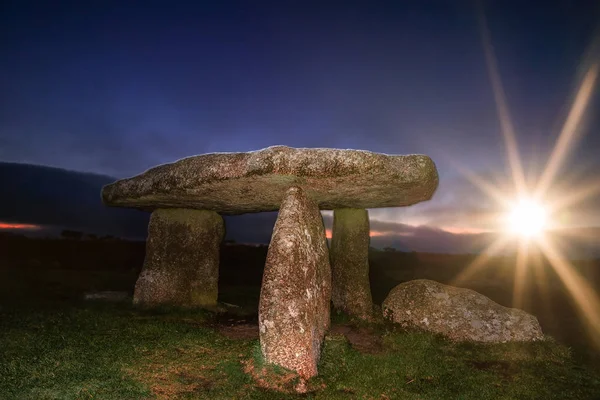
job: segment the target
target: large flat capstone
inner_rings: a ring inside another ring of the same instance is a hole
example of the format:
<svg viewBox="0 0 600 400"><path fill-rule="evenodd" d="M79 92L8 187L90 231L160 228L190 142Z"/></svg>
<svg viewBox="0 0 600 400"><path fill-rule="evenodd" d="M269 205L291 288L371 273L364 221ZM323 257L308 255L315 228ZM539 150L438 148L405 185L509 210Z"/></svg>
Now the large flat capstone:
<svg viewBox="0 0 600 400"><path fill-rule="evenodd" d="M322 209L329 210L341 208L372 208L405 206L430 199L438 185L438 175L434 162L426 155L390 155L358 150L292 148L284 146L275 146L253 152L239 153L214 153L185 158L173 163L158 166L132 178L120 180L103 188L102 199L106 205L153 210L157 208L183 208L215 211L222 214L237 214L278 210L289 187L298 187Z"/></svg>

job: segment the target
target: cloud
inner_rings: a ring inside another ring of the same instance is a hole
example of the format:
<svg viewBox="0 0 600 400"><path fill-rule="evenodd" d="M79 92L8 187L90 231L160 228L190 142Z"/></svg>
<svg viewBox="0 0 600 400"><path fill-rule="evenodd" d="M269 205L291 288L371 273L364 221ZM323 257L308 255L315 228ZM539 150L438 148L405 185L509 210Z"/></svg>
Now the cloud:
<svg viewBox="0 0 600 400"><path fill-rule="evenodd" d="M405 223L411 225L429 225L458 232L465 231L498 231L503 229L503 218L509 210L481 188L456 171L444 171L451 176L441 177L438 189L431 200L408 207L370 210L371 219ZM558 208L553 216L560 228L591 226L600 226L600 179L597 173L600 166L596 163L587 163L581 162L557 175L548 191L540 201L551 209L554 205L565 204ZM476 174L479 179L489 186L508 203L515 202L519 197L510 178L507 173L489 172L481 172ZM529 180L529 188L535 188L536 179L533 175ZM564 204L567 199L573 200Z"/></svg>
<svg viewBox="0 0 600 400"><path fill-rule="evenodd" d="M500 205L465 177L457 174L457 171L440 171L441 176L439 186L431 200L419 203L409 207L381 209L370 209L370 218L385 221L405 223L409 225L425 225L437 227L446 227L458 230L487 230L492 231L498 228L498 214L504 211ZM484 174L480 177L507 197L511 197L511 188L496 175ZM442 172L449 176L443 177Z"/></svg>

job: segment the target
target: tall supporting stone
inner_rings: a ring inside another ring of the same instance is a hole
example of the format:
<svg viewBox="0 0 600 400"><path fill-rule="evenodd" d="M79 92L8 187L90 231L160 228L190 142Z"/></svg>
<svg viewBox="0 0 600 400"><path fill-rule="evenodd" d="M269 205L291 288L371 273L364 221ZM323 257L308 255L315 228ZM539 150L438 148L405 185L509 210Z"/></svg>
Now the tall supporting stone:
<svg viewBox="0 0 600 400"><path fill-rule="evenodd" d="M335 308L362 319L371 319L373 312L372 298L370 289L368 257L370 238L370 233L368 211L364 209L345 208L334 210L334 216L331 245L332 291L332 300Z"/></svg>
<svg viewBox="0 0 600 400"><path fill-rule="evenodd" d="M149 225L145 259L143 269L136 283L134 295L134 304L149 306L170 305L197 307L216 305L218 292L219 254L220 244L224 236L224 223L222 217L214 211L183 209L157 209L152 213Z"/></svg>
<svg viewBox="0 0 600 400"><path fill-rule="evenodd" d="M322 342L330 323L331 276L328 251L322 217L316 202L308 198L300 187L292 187L285 194L274 229L266 260L260 297L259 314L260 341L262 353L266 361L295 371L304 379L317 375L317 365L320 355Z"/></svg>

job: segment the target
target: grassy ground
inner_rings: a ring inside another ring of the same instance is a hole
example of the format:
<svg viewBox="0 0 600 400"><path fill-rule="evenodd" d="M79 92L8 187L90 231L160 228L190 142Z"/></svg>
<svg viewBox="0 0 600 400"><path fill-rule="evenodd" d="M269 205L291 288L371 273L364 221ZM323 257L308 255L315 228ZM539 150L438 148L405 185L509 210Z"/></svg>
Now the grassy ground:
<svg viewBox="0 0 600 400"><path fill-rule="evenodd" d="M262 364L257 338L256 315L246 315L257 310L259 287L266 249L241 247L223 250L219 292L220 301L243 306L226 315L198 311L164 310L145 311L132 308L129 302L111 304L80 301L85 292L97 290L122 290L131 293L143 259L143 244L61 241L16 240L0 242L0 400L25 399L275 399L299 397L289 393L296 383L294 375ZM548 281L543 287L553 288L544 301L533 285L526 290L531 300L526 309L537 316L545 331L570 347L552 341L526 344L454 344L434 335L404 331L392 326L355 324L343 316L336 315L330 334L326 339L317 377L310 382L306 398L333 399L600 399L600 360L581 328L581 321L557 279ZM371 280L374 300L379 303L393 286L408 279L427 278L447 282L471 261L470 256L453 256L374 252L371 258ZM511 260L495 260L483 276L471 282L472 287L504 305L510 305L513 272ZM590 277L590 281L598 282L598 266L594 264ZM539 286L540 280L529 280Z"/></svg>
<svg viewBox="0 0 600 400"><path fill-rule="evenodd" d="M226 325L213 314L202 312L136 310L125 304L108 305L88 303L81 305L52 306L47 308L2 310L0 322L0 398L5 399L209 399L276 399L299 396L268 389L275 386L284 390L293 388L294 380L282 371L263 374L257 338L226 335L223 329ZM337 318L335 326L343 324L346 330L369 332L378 342L375 350L359 346L339 329L327 337L319 369L320 375L310 382L307 398L328 399L600 399L600 375L574 362L567 348L551 341L528 344L507 344L491 345L455 344L429 334L402 331L390 326L350 327L345 319Z"/></svg>

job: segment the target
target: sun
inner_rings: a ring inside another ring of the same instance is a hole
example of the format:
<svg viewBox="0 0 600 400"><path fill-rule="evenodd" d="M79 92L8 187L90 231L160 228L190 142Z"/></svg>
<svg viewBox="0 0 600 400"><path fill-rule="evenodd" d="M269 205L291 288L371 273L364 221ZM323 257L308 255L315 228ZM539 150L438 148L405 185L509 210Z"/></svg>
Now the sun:
<svg viewBox="0 0 600 400"><path fill-rule="evenodd" d="M515 202L508 195L512 191L502 190L471 171L461 168L467 178L499 205L499 209L507 210L502 218L507 234L499 235L462 271L451 282L458 287L486 267L490 258L505 250L515 236L521 238L517 241L513 286L513 307L522 308L529 268L534 272L540 290L547 291L544 258L569 292L582 316L589 335L600 348L600 297L594 288L579 272L562 251L557 239L568 237L568 233L560 233L562 222L554 219L579 203L600 193L600 183L580 188L574 188L569 192L557 191L558 172L564 169L564 163L574 145L584 115L591 102L600 73L600 59L595 51L589 51L589 56L582 60L580 70L584 72L578 80L578 86L573 96L571 105L557 139L545 165L537 176L531 175L527 180L518 148L518 144L502 84L485 15L482 10L479 14L480 28L487 66L505 147L508 164L514 185Z"/></svg>
<svg viewBox="0 0 600 400"><path fill-rule="evenodd" d="M541 235L547 227L548 221L548 215L546 207L541 203L531 199L521 199L516 202L507 214L507 224L510 232L519 236L527 238L537 237Z"/></svg>

